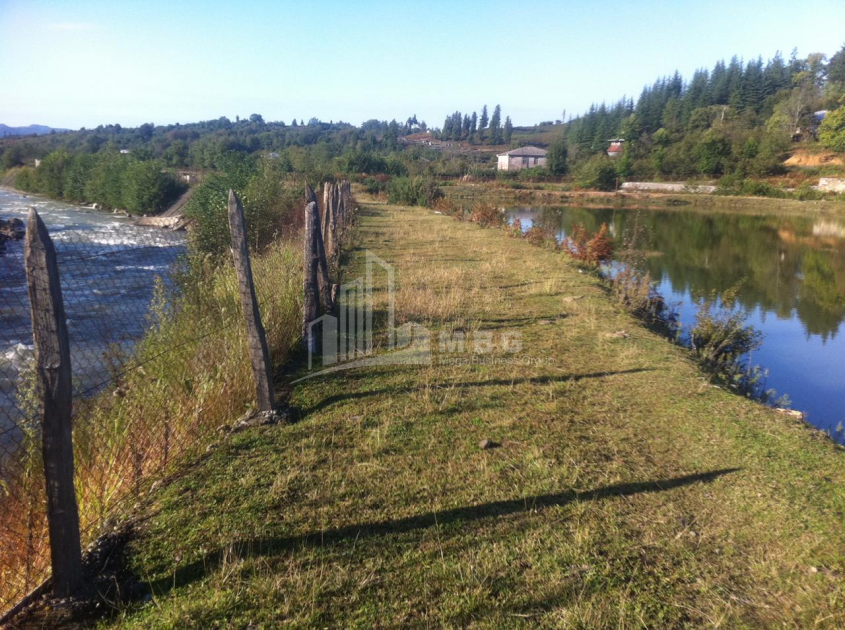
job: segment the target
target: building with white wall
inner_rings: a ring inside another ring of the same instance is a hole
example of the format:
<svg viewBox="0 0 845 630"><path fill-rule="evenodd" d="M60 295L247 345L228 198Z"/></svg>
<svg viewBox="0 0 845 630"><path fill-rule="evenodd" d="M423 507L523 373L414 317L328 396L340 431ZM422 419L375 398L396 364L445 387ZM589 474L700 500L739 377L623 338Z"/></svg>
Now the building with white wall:
<svg viewBox="0 0 845 630"><path fill-rule="evenodd" d="M527 168L531 168L546 165L546 150L531 146L525 146L497 155L498 161L497 170L517 170Z"/></svg>

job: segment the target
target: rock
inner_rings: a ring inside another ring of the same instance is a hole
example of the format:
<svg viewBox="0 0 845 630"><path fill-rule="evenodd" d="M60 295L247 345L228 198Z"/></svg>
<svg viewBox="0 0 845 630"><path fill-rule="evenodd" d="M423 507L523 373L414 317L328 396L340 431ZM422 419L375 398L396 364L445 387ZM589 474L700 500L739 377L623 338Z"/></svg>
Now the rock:
<svg viewBox="0 0 845 630"><path fill-rule="evenodd" d="M500 447L500 444L489 439L483 439L478 444L479 448L483 450L487 450Z"/></svg>
<svg viewBox="0 0 845 630"><path fill-rule="evenodd" d="M618 338L625 339L630 337L629 333L623 330L622 330L611 333L606 333L605 337L612 338Z"/></svg>
<svg viewBox="0 0 845 630"><path fill-rule="evenodd" d="M781 413L800 420L804 420L804 415L801 411L785 408L775 408L775 410Z"/></svg>
<svg viewBox="0 0 845 630"><path fill-rule="evenodd" d="M272 425L291 422L291 411L289 407L285 406L281 406L269 412L250 412L244 415L234 426L232 430L236 432L251 427Z"/></svg>
<svg viewBox="0 0 845 630"><path fill-rule="evenodd" d="M8 220L0 219L0 246L7 241L14 240L20 240L24 238L25 232L25 224L20 218L13 218Z"/></svg>

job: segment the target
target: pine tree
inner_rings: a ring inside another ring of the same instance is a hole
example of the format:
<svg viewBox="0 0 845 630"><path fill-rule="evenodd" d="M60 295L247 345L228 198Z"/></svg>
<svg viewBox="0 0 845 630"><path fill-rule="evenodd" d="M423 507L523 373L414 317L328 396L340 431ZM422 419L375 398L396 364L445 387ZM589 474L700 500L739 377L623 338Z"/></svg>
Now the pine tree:
<svg viewBox="0 0 845 630"><path fill-rule="evenodd" d="M471 116L470 125L470 136L474 136L477 130L478 118L476 112L473 112Z"/></svg>
<svg viewBox="0 0 845 630"><path fill-rule="evenodd" d="M479 136L483 141L484 135L484 130L488 124L488 116L486 103L482 109L481 117L480 117L478 129L479 129Z"/></svg>
<svg viewBox="0 0 845 630"><path fill-rule="evenodd" d="M845 45L838 52L831 57L827 65L827 75L829 81L839 83L845 83Z"/></svg>
<svg viewBox="0 0 845 630"><path fill-rule="evenodd" d="M511 120L509 116L507 116L505 121L504 128L504 140L506 144L510 144L512 138L513 130L513 125Z"/></svg>
<svg viewBox="0 0 845 630"><path fill-rule="evenodd" d="M496 105L492 116L490 120L490 140L491 144L499 144L502 142L501 133L501 109L499 105Z"/></svg>

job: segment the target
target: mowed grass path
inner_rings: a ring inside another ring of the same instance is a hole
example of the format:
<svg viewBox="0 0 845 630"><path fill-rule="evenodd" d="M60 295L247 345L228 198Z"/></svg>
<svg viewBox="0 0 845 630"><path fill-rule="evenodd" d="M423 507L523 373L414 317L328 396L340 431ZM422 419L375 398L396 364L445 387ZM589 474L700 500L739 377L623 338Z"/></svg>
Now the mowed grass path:
<svg viewBox="0 0 845 630"><path fill-rule="evenodd" d="M416 321L435 331L432 366L386 366L341 372L298 384L290 399L299 419L294 425L256 428L232 435L150 498L129 556L133 570L151 585L153 600L124 609L111 623L128 626L259 627L572 627L845 627L843 581L845 452L785 416L711 386L684 352L645 328L607 297L598 282L558 255L502 233L418 209L372 204L363 207L345 278L364 276L364 252L369 249L397 268L397 324ZM502 332L520 333L522 349L515 355L499 350L484 357L553 359L553 363L441 364L436 331L490 331L497 346ZM376 273L378 308L385 308L384 277ZM487 451L478 447L484 438L502 445Z"/></svg>

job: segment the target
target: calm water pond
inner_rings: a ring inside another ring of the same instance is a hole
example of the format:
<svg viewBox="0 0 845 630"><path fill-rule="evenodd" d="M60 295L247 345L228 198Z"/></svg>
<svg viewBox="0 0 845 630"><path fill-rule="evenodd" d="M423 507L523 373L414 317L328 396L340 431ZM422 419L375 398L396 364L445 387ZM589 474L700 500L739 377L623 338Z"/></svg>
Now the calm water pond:
<svg viewBox="0 0 845 630"><path fill-rule="evenodd" d="M644 263L656 281L659 293L678 309L683 326L695 321L695 301L714 290L722 292L742 282L737 304L748 314L748 322L764 333L763 347L752 356L753 362L769 370L768 386L790 397L793 408L805 412L808 422L833 433L841 422L845 426L845 333L842 329L845 318L845 218L771 215L764 216L677 210L645 210L523 207L508 209L509 221L520 220L524 231L536 224L555 231L561 240L579 222L592 234L605 222L618 244L636 220L645 227L647 256Z"/></svg>

